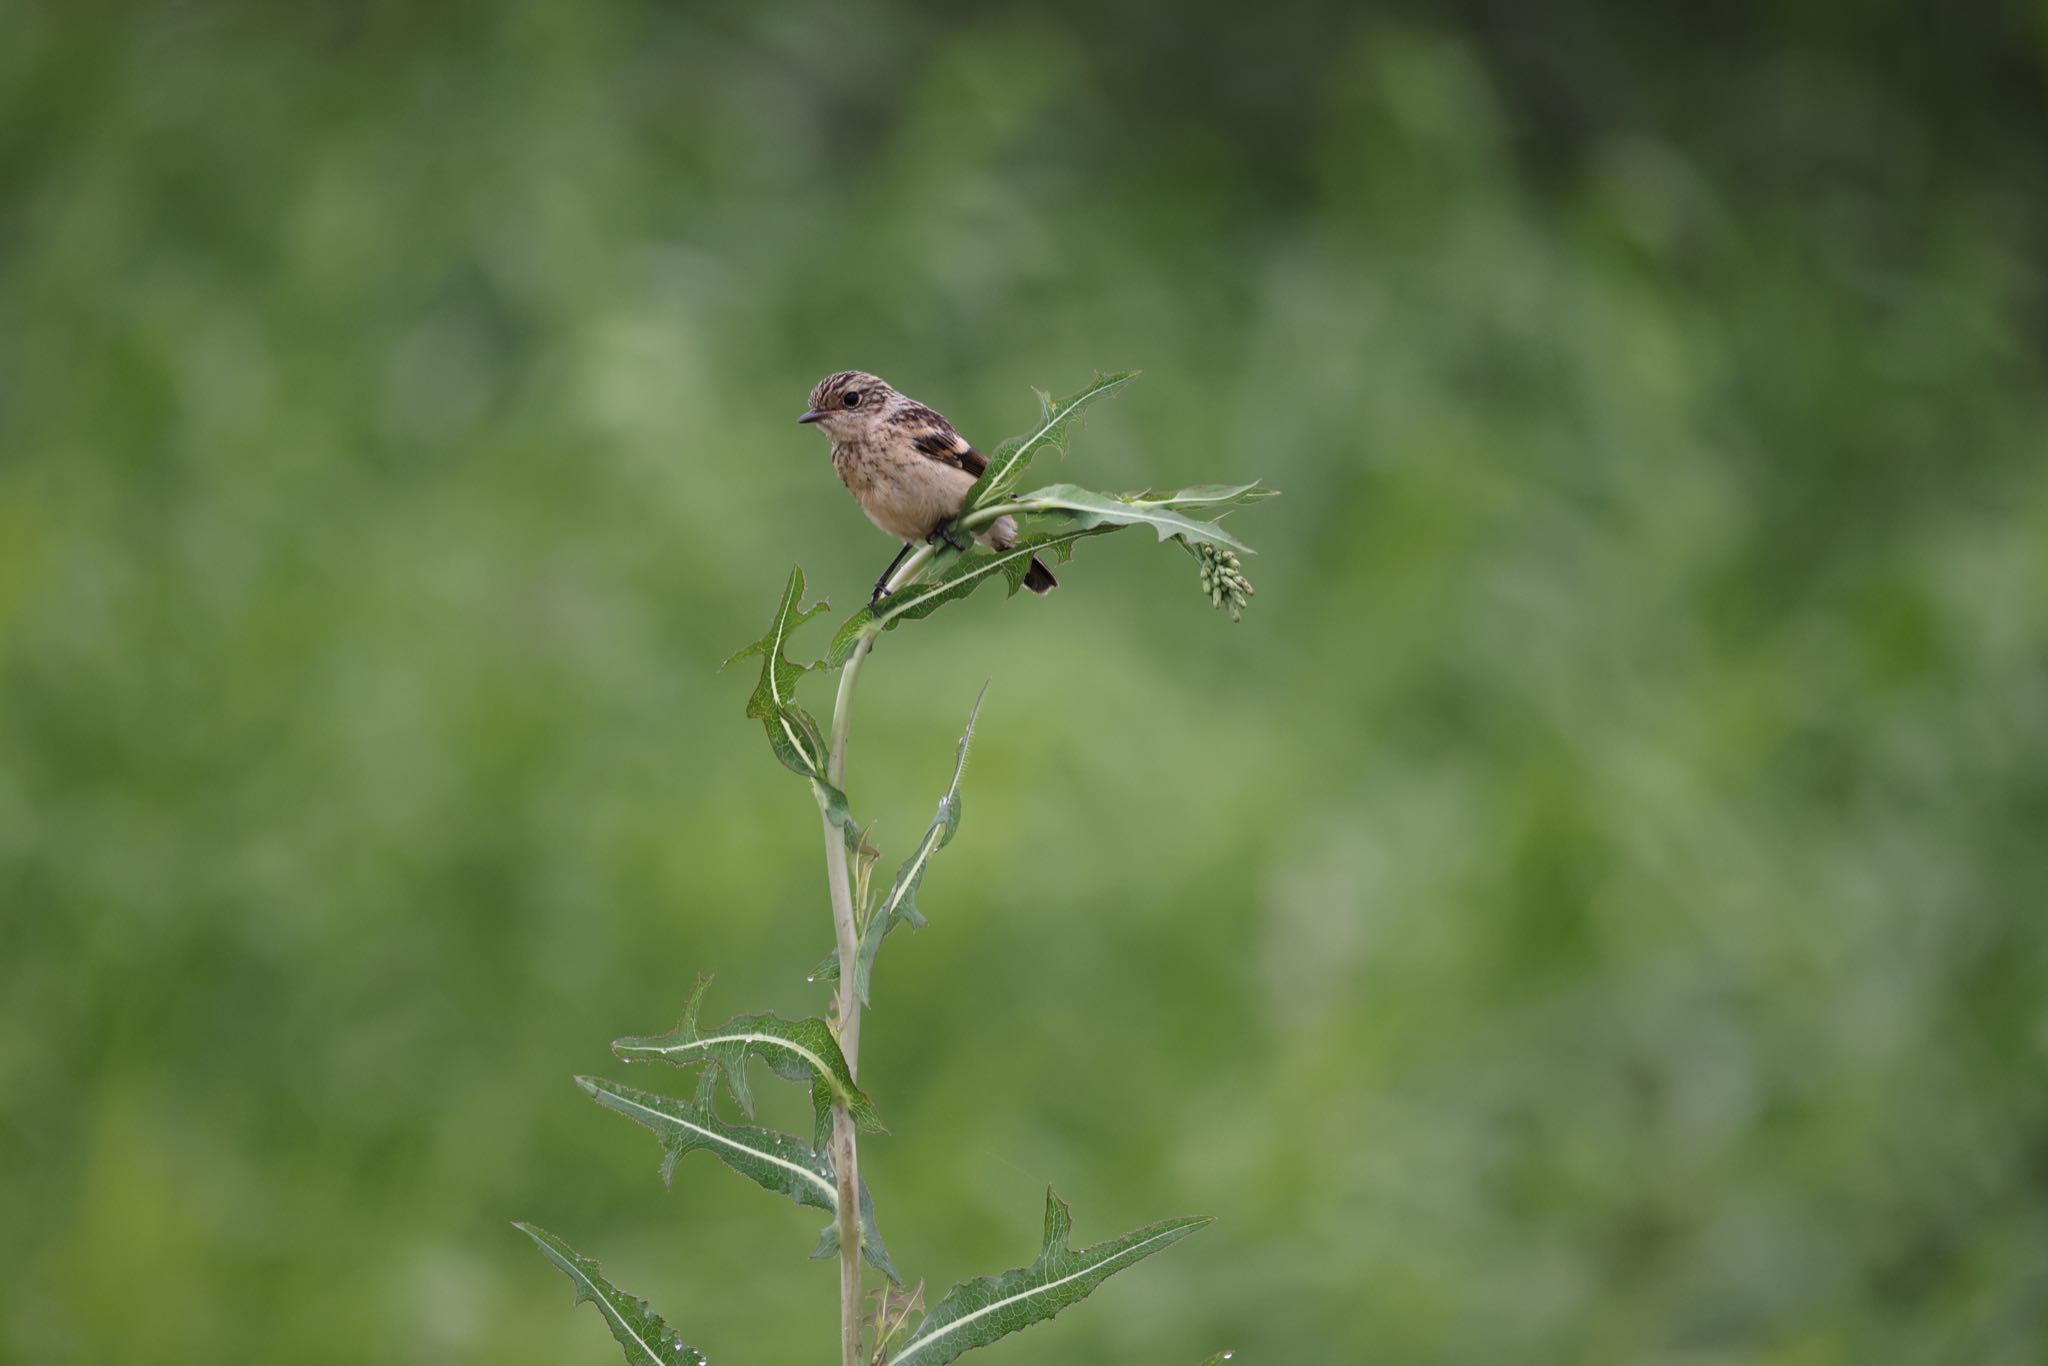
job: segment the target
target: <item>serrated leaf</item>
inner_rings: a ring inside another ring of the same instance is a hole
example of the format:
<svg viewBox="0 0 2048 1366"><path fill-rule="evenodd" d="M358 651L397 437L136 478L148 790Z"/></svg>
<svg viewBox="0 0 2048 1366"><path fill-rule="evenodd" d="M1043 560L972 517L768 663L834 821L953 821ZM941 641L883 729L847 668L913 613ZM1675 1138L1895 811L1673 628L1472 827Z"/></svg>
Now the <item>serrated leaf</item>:
<svg viewBox="0 0 2048 1366"><path fill-rule="evenodd" d="M695 1104L594 1077L578 1076L575 1082L598 1103L648 1128L662 1143L665 1156L660 1170L665 1184L670 1182L678 1159L700 1148L711 1152L726 1165L771 1192L789 1196L798 1204L837 1214L838 1200L835 1174L822 1145L816 1147L790 1135L746 1125L729 1124L717 1117L711 1106L711 1075L707 1073ZM863 1181L859 1187L864 1257L892 1281L901 1284L875 1226L871 1198ZM827 1229L814 1256L831 1256L837 1249L836 1222Z"/></svg>
<svg viewBox="0 0 2048 1366"><path fill-rule="evenodd" d="M1092 403L1119 390L1138 376L1137 370L1097 376L1087 387L1056 401L1043 391L1036 391L1041 405L1040 420L1026 433L1003 440L989 458L988 465L969 492L962 511L970 513L1003 500L1017 484L1034 456L1048 446L1063 448L1067 430L1078 414Z"/></svg>
<svg viewBox="0 0 2048 1366"><path fill-rule="evenodd" d="M1258 485L1226 486L1201 486L1169 493L1106 494L1070 484L1057 484L1032 491L1016 501L1031 505L1031 511L1056 515L1077 526L1140 525L1152 527L1162 541L1174 536L1248 553L1256 553L1212 522L1188 516L1182 509L1194 508L1224 510L1270 495Z"/></svg>
<svg viewBox="0 0 2048 1366"><path fill-rule="evenodd" d="M993 581L1006 581L1010 596L1018 592L1033 556L1050 556L1060 563L1071 557L1072 545L1081 538L1117 529L1113 524L1022 536L1009 550L991 551L977 549L949 563L937 577L905 586L876 606L864 607L844 623L829 646L828 667L844 665L863 635L896 628L903 621L919 619Z"/></svg>
<svg viewBox="0 0 2048 1366"><path fill-rule="evenodd" d="M697 1024L701 1001L712 979L700 977L675 1028L664 1035L621 1038L613 1042L613 1050L622 1060L665 1062L682 1068L703 1065L722 1075L735 1102L750 1119L755 1112L745 1066L750 1056L760 1058L776 1076L796 1082L822 1084L830 1096L843 1101L858 1126L871 1132L884 1129L871 1101L855 1084L851 1070L825 1020L814 1018L791 1021L769 1013L738 1015L706 1031Z"/></svg>
<svg viewBox="0 0 2048 1366"><path fill-rule="evenodd" d="M961 820L960 787L976 720L987 689L984 683L956 749L956 764L948 787L940 800L933 822L898 871L887 894L867 917L857 951L854 972L854 988L864 1006L869 1003L873 968L883 940L900 922L920 930L926 922L915 903L915 896L933 856L954 838ZM828 955L826 968L817 975L836 981L838 967L836 950Z"/></svg>
<svg viewBox="0 0 2048 1366"><path fill-rule="evenodd" d="M679 1335L645 1302L614 1287L601 1276L598 1262L581 1256L555 1235L528 1223L515 1222L514 1227L526 1234L575 1285L575 1303L591 1302L598 1308L617 1343L622 1347L628 1366L706 1366L707 1357L683 1343Z"/></svg>
<svg viewBox="0 0 2048 1366"><path fill-rule="evenodd" d="M885 1366L943 1366L967 1351L1048 1319L1086 1296L1109 1277L1177 1241L1212 1221L1207 1216L1165 1220L1075 1252L1067 1246L1072 1223L1068 1206L1048 1188L1042 1248L1034 1263L991 1277L978 1278L953 1287L888 1361Z"/></svg>
<svg viewBox="0 0 2048 1366"><path fill-rule="evenodd" d="M790 634L803 623L829 609L827 601L801 608L805 579L801 566L793 567L766 634L728 657L721 669L758 654L762 660L761 677L746 706L745 715L762 721L777 759L794 772L825 785L827 747L817 722L795 700L795 689L802 674L820 666L816 663L803 664L790 660L785 653ZM836 794L843 808L844 797L826 784L826 791Z"/></svg>
<svg viewBox="0 0 2048 1366"><path fill-rule="evenodd" d="M861 608L848 618L835 633L828 647L827 662L830 667L838 668L846 664L862 637L872 631L880 631L876 624L877 615L874 604Z"/></svg>
<svg viewBox="0 0 2048 1366"><path fill-rule="evenodd" d="M866 842L866 827L859 825L852 815L848 799L843 791L820 778L814 778L811 785L826 820L840 831L855 872L863 875L866 868L880 853Z"/></svg>
<svg viewBox="0 0 2048 1366"><path fill-rule="evenodd" d="M875 1231L875 1219L871 1193L864 1180L859 1185L859 1218L862 1229L863 1257L893 1283L902 1284L901 1278L893 1266ZM837 1257L839 1249L839 1231L836 1219L820 1230L819 1240L810 1257L814 1260L829 1260Z"/></svg>
<svg viewBox="0 0 2048 1366"><path fill-rule="evenodd" d="M1211 506L1226 507L1247 506L1279 496L1279 491L1256 481L1250 484L1234 485L1194 485L1175 490L1149 490L1127 496L1149 501L1166 501L1179 508Z"/></svg>

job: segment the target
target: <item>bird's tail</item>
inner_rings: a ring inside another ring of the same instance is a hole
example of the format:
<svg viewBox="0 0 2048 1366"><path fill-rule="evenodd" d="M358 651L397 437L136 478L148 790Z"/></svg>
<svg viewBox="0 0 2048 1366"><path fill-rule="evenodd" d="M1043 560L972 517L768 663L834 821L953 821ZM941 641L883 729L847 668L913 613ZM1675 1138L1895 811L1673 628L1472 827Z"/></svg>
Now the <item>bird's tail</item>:
<svg viewBox="0 0 2048 1366"><path fill-rule="evenodd" d="M1023 586L1042 596L1058 586L1058 581L1042 560L1034 556L1023 579ZM1006 550L1015 544L1017 528L1014 518L1005 516L993 523L985 535L987 542L997 550Z"/></svg>

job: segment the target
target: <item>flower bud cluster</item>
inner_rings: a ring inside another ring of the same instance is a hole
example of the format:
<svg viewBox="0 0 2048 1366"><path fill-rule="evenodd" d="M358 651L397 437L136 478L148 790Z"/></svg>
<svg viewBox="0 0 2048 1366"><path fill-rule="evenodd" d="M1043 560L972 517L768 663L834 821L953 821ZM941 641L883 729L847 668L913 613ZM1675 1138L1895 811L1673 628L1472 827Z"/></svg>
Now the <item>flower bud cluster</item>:
<svg viewBox="0 0 2048 1366"><path fill-rule="evenodd" d="M1197 543L1189 547L1200 565L1200 586L1215 608L1229 611L1233 622L1238 621L1255 590L1242 572L1238 556L1233 552L1205 543Z"/></svg>

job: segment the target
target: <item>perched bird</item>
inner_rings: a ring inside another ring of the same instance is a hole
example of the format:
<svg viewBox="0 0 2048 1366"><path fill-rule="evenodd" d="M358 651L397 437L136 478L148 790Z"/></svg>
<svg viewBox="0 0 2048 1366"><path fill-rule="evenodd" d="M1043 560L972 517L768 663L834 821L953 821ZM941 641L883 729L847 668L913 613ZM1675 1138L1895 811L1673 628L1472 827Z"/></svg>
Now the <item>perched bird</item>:
<svg viewBox="0 0 2048 1366"><path fill-rule="evenodd" d="M959 549L947 527L962 511L968 491L987 467L987 458L964 439L940 413L905 396L871 373L847 371L829 375L815 386L799 422L818 425L830 438L833 467L872 523L906 544L876 582L871 604L880 600L889 578L916 543L945 539ZM1005 515L977 533L977 539L999 551L1016 544L1016 520ZM1051 571L1034 556L1022 582L1035 593L1045 594L1058 585Z"/></svg>

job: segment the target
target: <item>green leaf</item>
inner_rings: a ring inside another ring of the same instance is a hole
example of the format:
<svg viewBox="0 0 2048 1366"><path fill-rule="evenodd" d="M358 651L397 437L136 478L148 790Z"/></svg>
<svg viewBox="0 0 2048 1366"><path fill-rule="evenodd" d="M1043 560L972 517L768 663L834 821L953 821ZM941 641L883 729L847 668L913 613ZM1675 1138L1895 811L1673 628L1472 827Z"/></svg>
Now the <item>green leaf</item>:
<svg viewBox="0 0 2048 1366"><path fill-rule="evenodd" d="M955 837L961 819L960 787L976 720L987 688L984 683L956 749L956 763L948 789L940 799L935 817L913 852L900 867L887 895L867 918L857 951L854 972L854 987L864 1005L869 1003L873 968L884 938L900 923L906 923L914 930L923 928L926 922L915 903L915 896L933 855ZM829 980L837 979L837 951L827 958L828 968L820 974Z"/></svg>
<svg viewBox="0 0 2048 1366"><path fill-rule="evenodd" d="M1149 490L1126 497L1149 501L1164 501L1177 508L1246 506L1280 496L1278 491L1256 481L1250 484L1234 485L1194 485L1171 491Z"/></svg>
<svg viewBox="0 0 2048 1366"><path fill-rule="evenodd" d="M1219 1366L1232 1360L1235 1352L1231 1350L1224 1350L1205 1360L1202 1366Z"/></svg>
<svg viewBox="0 0 2048 1366"><path fill-rule="evenodd" d="M808 608L800 607L805 581L801 566L793 567L769 628L761 638L737 651L721 665L721 670L756 654L762 657L761 677L747 703L745 715L763 721L775 757L792 771L825 785L827 755L826 745L817 722L793 699L800 675L820 666L816 663L800 664L789 659L784 651L791 633L806 621L828 610L829 604L822 601ZM834 795L843 810L844 797L826 784L825 791Z"/></svg>
<svg viewBox="0 0 2048 1366"><path fill-rule="evenodd" d="M840 830L851 861L851 867L857 876L864 876L866 868L879 856L879 852L866 842L866 829L854 821L846 793L821 778L814 778L811 785L826 820Z"/></svg>
<svg viewBox="0 0 2048 1366"><path fill-rule="evenodd" d="M598 1262L581 1256L555 1235L528 1223L515 1222L514 1226L531 1238L544 1254L569 1277L575 1287L575 1303L590 1302L597 1306L630 1366L706 1366L707 1357L683 1343L680 1337L645 1301L629 1296L602 1278Z"/></svg>
<svg viewBox="0 0 2048 1366"><path fill-rule="evenodd" d="M1111 1275L1168 1246L1212 1221L1206 1217L1180 1218L1159 1222L1076 1252L1067 1246L1072 1221L1068 1207L1048 1188L1042 1249L1032 1265L955 1285L887 1362L886 1366L942 1366L966 1352L1051 1317L1086 1296Z"/></svg>
<svg viewBox="0 0 2048 1366"><path fill-rule="evenodd" d="M762 721L775 757L789 769L809 779L826 819L843 833L850 856L857 862L874 854L864 842L864 832L854 819L845 793L828 780L829 751L820 725L794 698L795 688L803 673L824 667L823 662L799 663L786 657L789 635L806 621L830 609L824 601L802 608L805 580L801 566L792 569L767 633L727 658L721 669L758 654L762 659L761 677L747 704L745 715Z"/></svg>
<svg viewBox="0 0 2048 1366"><path fill-rule="evenodd" d="M827 668L843 666L863 638L925 616L1000 576L1014 596L1034 555L1044 555L1064 563L1078 538L1136 525L1152 526L1161 541L1170 538L1252 553L1249 547L1211 521L1187 513L1206 510L1217 515L1274 495L1261 485L1202 485L1165 493L1107 494L1059 483L1019 497L1020 515L1059 519L1054 527L1022 536L1009 551L973 550L945 564L936 576L906 585L877 606L864 607L843 622L828 647Z"/></svg>
<svg viewBox="0 0 2048 1366"><path fill-rule="evenodd" d="M676 1028L663 1035L621 1038L613 1043L613 1050L623 1061L662 1061L682 1068L705 1064L723 1076L736 1104L751 1119L754 1105L745 1070L748 1057L758 1057L781 1079L823 1085L831 1096L843 1101L860 1128L872 1131L883 1129L871 1100L856 1086L850 1069L827 1023L818 1017L791 1021L769 1013L739 1015L709 1030L698 1029L699 1006L712 979L700 976Z"/></svg>
<svg viewBox="0 0 2048 1366"><path fill-rule="evenodd" d="M1256 484L1236 486L1200 486L1168 493L1105 494L1070 484L1056 484L1023 495L1016 501L1030 506L1030 512L1053 514L1076 526L1139 525L1152 526L1161 541L1178 536L1252 554L1250 548L1212 522L1188 516L1182 509L1198 508L1222 511L1269 496L1271 492Z"/></svg>
<svg viewBox="0 0 2048 1366"><path fill-rule="evenodd" d="M1058 401L1038 390L1041 409L1040 421L1028 432L1004 440L989 458L988 466L968 493L962 512L971 512L1000 502L1015 488L1032 459L1048 445L1064 449L1066 432L1077 415L1088 405L1119 390L1138 376L1137 371L1098 375L1087 387Z"/></svg>
<svg viewBox="0 0 2048 1366"><path fill-rule="evenodd" d="M829 649L828 667L844 665L862 636L896 628L901 622L925 617L947 603L963 598L990 581L1006 581L1010 596L1018 592L1033 556L1048 556L1061 563L1070 558L1073 544L1081 538L1117 529L1112 524L1023 536L1008 551L975 550L949 563L936 578L907 585L881 602L880 609L865 607L848 619L835 635Z"/></svg>
<svg viewBox="0 0 2048 1366"><path fill-rule="evenodd" d="M825 1210L837 1217L838 1199L835 1174L822 1145L815 1147L789 1135L751 1126L729 1124L717 1117L710 1102L714 1077L707 1071L694 1104L624 1086L602 1078L579 1076L574 1080L592 1099L650 1129L664 1145L661 1173L665 1184L671 1182L675 1165L682 1156L699 1149L709 1150L729 1167L773 1193L788 1195L799 1205ZM864 1257L893 1282L901 1283L875 1228L871 1198L863 1181L859 1189ZM814 1256L834 1256L837 1246L836 1223L828 1227Z"/></svg>

